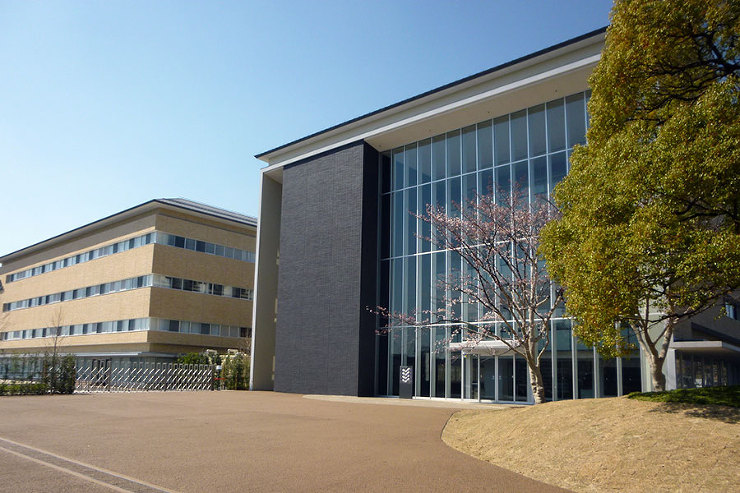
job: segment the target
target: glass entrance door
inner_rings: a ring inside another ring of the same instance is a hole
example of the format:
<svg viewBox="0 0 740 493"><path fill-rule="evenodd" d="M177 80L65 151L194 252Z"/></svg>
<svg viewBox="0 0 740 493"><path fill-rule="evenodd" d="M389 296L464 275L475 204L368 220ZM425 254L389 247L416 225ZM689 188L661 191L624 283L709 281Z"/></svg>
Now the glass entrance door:
<svg viewBox="0 0 740 493"><path fill-rule="evenodd" d="M464 356L464 378L465 386L464 399L470 399L479 400L479 383L478 379L479 375L479 359L477 355L471 355L469 354Z"/></svg>
<svg viewBox="0 0 740 493"><path fill-rule="evenodd" d="M498 379L498 388L499 390L498 401L514 401L514 361L512 356L503 356L498 358L498 368L499 372Z"/></svg>
<svg viewBox="0 0 740 493"><path fill-rule="evenodd" d="M522 357L518 356L515 359L515 399L519 402L524 402L528 401L528 391L529 387L528 382L528 373L526 360Z"/></svg>
<svg viewBox="0 0 740 493"><path fill-rule="evenodd" d="M481 399L490 400L496 400L496 357L488 357L480 356L480 374L479 378L480 384L480 395Z"/></svg>

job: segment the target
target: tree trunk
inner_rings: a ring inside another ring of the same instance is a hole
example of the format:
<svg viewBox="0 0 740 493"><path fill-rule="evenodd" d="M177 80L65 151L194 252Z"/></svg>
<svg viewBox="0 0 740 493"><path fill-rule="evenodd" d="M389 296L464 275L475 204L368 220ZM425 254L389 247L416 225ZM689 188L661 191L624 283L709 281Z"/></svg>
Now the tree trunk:
<svg viewBox="0 0 740 493"><path fill-rule="evenodd" d="M652 383L653 391L659 392L665 390L666 380L665 376L662 371L665 359L651 353L648 351L644 353L647 355Z"/></svg>
<svg viewBox="0 0 740 493"><path fill-rule="evenodd" d="M545 389L542 375L541 370L538 366L528 365L530 377L531 385L532 392L535 404L540 404L545 402Z"/></svg>

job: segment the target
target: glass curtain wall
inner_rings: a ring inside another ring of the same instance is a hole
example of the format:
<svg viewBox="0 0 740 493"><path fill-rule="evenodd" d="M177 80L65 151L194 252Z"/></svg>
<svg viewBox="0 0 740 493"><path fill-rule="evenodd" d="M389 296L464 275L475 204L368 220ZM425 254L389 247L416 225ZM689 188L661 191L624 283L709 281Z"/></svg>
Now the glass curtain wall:
<svg viewBox="0 0 740 493"><path fill-rule="evenodd" d="M439 208L453 216L479 193L510 193L514 185L527 193L530 201L550 197L553 187L567 175L569 156L575 144L584 144L588 119L586 109L589 92L581 92L393 149L382 156L382 179L380 233L381 243L379 304L394 312L414 316L420 322L440 309L475 324L483 314L481 307L465 300L451 304L460 294L444 290L444 281L469 269L455 252L436 250L430 225L416 216L425 214L430 207ZM389 332L377 336L376 392L380 395L398 395L399 365L414 366L414 394L420 397L461 398L507 402L531 402L526 364L522 358L512 355L490 356L465 355L450 350L449 343L461 341L453 326L434 323L427 327L405 327L394 321ZM572 337L570 320L564 318L564 309L560 307L553 322L552 344L543 357L547 399L583 398L614 394L624 366L614 361L601 361L593 349L585 347Z"/></svg>

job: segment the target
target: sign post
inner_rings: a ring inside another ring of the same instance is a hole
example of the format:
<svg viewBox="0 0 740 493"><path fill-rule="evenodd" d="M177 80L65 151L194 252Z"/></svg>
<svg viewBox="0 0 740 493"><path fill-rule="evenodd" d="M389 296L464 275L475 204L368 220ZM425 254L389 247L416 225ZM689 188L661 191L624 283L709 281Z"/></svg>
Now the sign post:
<svg viewBox="0 0 740 493"><path fill-rule="evenodd" d="M413 396L413 367L409 366L400 366L399 379L399 397L405 399L411 399Z"/></svg>

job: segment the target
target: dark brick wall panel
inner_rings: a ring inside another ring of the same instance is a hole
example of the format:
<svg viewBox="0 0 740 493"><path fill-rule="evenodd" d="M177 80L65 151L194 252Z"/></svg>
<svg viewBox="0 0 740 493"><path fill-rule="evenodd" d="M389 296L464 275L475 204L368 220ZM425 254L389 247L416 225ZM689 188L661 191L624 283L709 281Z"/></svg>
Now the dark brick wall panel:
<svg viewBox="0 0 740 493"><path fill-rule="evenodd" d="M374 318L364 307L374 306L376 285L377 243L377 152L365 143L359 142L287 167L283 173L283 183L276 339L275 390L286 392L349 395L373 395Z"/></svg>

